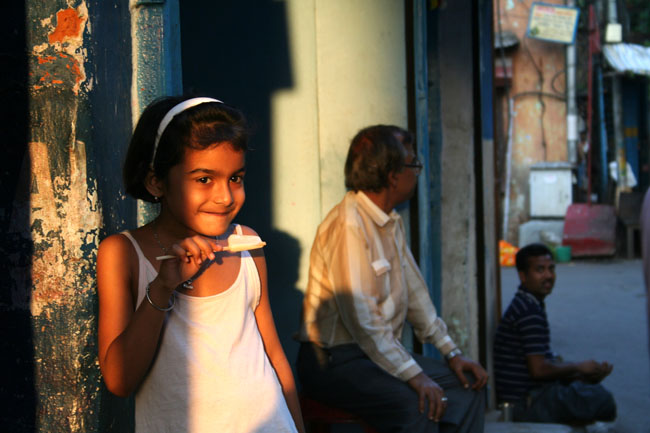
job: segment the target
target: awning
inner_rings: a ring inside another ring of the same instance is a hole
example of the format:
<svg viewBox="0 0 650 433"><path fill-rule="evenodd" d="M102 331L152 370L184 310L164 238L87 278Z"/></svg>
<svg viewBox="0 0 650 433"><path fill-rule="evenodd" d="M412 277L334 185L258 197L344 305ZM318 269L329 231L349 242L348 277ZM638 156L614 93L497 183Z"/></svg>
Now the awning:
<svg viewBox="0 0 650 433"><path fill-rule="evenodd" d="M608 44L604 45L603 52L608 64L616 71L620 73L634 73L634 74L650 76L650 47L646 47L634 44L619 43L617 44Z"/></svg>

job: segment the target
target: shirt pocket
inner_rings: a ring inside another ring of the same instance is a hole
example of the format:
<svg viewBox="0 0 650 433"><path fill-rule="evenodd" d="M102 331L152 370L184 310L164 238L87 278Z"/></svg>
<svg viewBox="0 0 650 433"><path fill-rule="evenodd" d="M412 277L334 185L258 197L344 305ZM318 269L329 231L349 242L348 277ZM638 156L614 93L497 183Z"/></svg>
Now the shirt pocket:
<svg viewBox="0 0 650 433"><path fill-rule="evenodd" d="M373 269L375 274L374 289L374 295L377 303L380 307L386 299L390 297L391 289L390 285L392 265L390 261L385 258L379 258L371 263Z"/></svg>
<svg viewBox="0 0 650 433"><path fill-rule="evenodd" d="M389 261L384 258L381 258L371 263L374 270L376 276L379 277L391 270L391 265Z"/></svg>
<svg viewBox="0 0 650 433"><path fill-rule="evenodd" d="M390 274L392 267L390 262L386 258L381 258L371 263L377 279L377 287L378 291L377 295L377 305L380 310L383 317L387 319L392 318L395 312L395 307L393 299L391 297Z"/></svg>

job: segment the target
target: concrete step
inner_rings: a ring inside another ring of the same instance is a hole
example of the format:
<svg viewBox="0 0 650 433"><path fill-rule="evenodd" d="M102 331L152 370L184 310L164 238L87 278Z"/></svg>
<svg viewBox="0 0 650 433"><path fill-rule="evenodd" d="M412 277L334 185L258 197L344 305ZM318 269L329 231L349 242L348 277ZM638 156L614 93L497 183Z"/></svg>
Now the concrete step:
<svg viewBox="0 0 650 433"><path fill-rule="evenodd" d="M584 427L573 427L566 425L558 424L536 423L504 422L502 421L486 421L484 433L618 433L609 423L598 422Z"/></svg>
<svg viewBox="0 0 650 433"><path fill-rule="evenodd" d="M507 422L501 421L501 411L497 410L491 410L486 413L485 418L486 422L485 426L484 433L576 433L571 427L559 424L554 424Z"/></svg>
<svg viewBox="0 0 650 433"><path fill-rule="evenodd" d="M485 426L484 433L574 433L574 430L570 427L565 425L557 424L531 423L507 422L486 422Z"/></svg>
<svg viewBox="0 0 650 433"><path fill-rule="evenodd" d="M507 422L501 421L501 412L497 410L489 410L485 416L485 426L484 433L617 433L617 430L613 428L613 423L596 422L587 426L581 427L573 427L561 424Z"/></svg>

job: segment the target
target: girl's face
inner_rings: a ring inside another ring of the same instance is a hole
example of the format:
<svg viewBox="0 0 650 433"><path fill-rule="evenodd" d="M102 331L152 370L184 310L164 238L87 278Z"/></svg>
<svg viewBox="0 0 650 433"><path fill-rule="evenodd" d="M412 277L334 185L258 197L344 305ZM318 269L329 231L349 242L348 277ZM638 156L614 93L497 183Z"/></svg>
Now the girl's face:
<svg viewBox="0 0 650 433"><path fill-rule="evenodd" d="M180 236L199 234L206 236L216 236L224 233L240 210L245 200L244 182L245 168L245 153L234 149L230 143L224 142L203 150L186 148L183 161L171 168L163 187L163 204L161 216L164 220L170 217L182 226Z"/></svg>

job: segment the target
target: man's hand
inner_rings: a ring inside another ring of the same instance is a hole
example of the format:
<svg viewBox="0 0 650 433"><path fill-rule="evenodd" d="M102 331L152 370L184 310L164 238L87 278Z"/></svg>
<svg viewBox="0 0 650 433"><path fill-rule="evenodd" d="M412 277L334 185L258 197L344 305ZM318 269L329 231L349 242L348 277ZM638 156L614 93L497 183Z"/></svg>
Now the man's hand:
<svg viewBox="0 0 650 433"><path fill-rule="evenodd" d="M419 399L419 409L420 413L424 413L427 398L429 403L428 412L428 418L437 422L440 420L447 406L446 397L443 401L444 393L440 386L428 376L421 372L406 382L417 392Z"/></svg>
<svg viewBox="0 0 650 433"><path fill-rule="evenodd" d="M613 369L613 365L609 364L608 362L604 362L600 363L593 360L588 360L582 362L578 364L578 368L581 380L590 383L599 383L606 377L610 374Z"/></svg>
<svg viewBox="0 0 650 433"><path fill-rule="evenodd" d="M588 360L580 362L553 362L545 358L543 354L526 355L528 369L532 378L538 381L547 381L554 380L569 381L580 380L589 383L598 383L611 373L613 366L606 362L599 362L592 360Z"/></svg>
<svg viewBox="0 0 650 433"><path fill-rule="evenodd" d="M478 390L484 387L487 383L488 379L488 375L485 369L478 363L466 358L461 355L457 355L450 359L448 362L450 368L457 376L461 383L465 388L469 388L469 382L465 376L464 372L467 371L471 372L475 376L475 381L471 388L475 390Z"/></svg>

